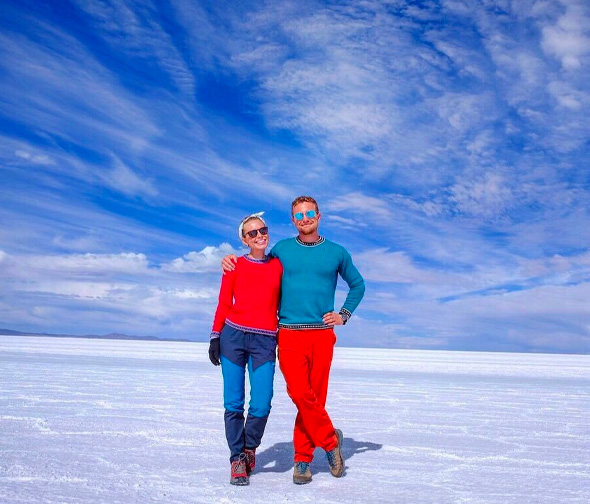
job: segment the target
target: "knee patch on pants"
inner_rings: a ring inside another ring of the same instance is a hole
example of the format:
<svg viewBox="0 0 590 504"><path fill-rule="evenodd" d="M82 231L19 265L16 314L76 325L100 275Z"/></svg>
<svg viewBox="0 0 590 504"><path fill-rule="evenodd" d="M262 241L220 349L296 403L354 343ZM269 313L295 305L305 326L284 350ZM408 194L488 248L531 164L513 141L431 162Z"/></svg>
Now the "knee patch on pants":
<svg viewBox="0 0 590 504"><path fill-rule="evenodd" d="M222 355L220 358L222 367L224 394L224 407L227 411L234 412L244 412L245 393L244 389L245 379L245 370L244 368L233 363Z"/></svg>
<svg viewBox="0 0 590 504"><path fill-rule="evenodd" d="M269 415L271 408L271 403L273 395L273 384L275 369L275 361L269 361L257 367L254 371L252 361L250 358L248 364L249 376L251 387L251 398L249 404L248 414L259 418L263 418Z"/></svg>

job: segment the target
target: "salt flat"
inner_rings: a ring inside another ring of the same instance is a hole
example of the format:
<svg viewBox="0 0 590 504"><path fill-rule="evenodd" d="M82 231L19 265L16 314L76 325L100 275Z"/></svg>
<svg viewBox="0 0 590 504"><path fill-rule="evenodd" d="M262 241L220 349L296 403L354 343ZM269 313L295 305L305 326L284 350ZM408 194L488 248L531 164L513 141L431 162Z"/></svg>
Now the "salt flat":
<svg viewBox="0 0 590 504"><path fill-rule="evenodd" d="M206 344L1 336L0 341L0 503L34 503L278 503L283 502L348 503L364 502L427 503L589 503L590 495L590 356L448 352L337 348L331 379L328 408L336 425L343 430L347 472L340 481L329 474L321 449L316 452L313 483L300 487L291 483L292 459L291 432L295 411L285 392L281 373L277 373L273 408L250 487L229 486L229 464L223 429L222 384L220 370L208 363Z"/></svg>

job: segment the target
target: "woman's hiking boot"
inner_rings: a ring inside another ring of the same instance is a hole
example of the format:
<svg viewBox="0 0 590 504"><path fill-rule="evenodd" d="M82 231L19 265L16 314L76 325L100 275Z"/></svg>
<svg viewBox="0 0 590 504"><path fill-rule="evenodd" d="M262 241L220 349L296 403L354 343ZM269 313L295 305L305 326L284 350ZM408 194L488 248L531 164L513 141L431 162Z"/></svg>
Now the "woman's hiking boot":
<svg viewBox="0 0 590 504"><path fill-rule="evenodd" d="M246 455L243 453L241 453L238 459L231 462L231 474L230 483L233 485L243 486L249 484L249 478L247 473L246 464Z"/></svg>
<svg viewBox="0 0 590 504"><path fill-rule="evenodd" d="M248 476L254 470L255 466L255 455L256 449L251 449L245 448L244 453L246 456L246 469Z"/></svg>

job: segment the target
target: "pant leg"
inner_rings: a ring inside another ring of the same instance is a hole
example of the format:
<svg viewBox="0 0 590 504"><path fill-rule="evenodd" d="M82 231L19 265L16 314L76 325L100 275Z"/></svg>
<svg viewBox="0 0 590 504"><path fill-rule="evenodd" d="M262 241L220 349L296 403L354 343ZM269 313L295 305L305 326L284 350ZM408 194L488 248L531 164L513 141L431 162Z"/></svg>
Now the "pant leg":
<svg viewBox="0 0 590 504"><path fill-rule="evenodd" d="M230 450L230 461L236 460L244 450L245 446L244 413L245 391L245 367L246 351L244 343L244 333L226 325L220 335L221 356L220 357L223 377L224 397L224 418L226 439Z"/></svg>
<svg viewBox="0 0 590 504"><path fill-rule="evenodd" d="M311 437L307 432L303 421L303 417L298 410L295 420L293 432L294 460L296 462L300 461L311 462L313 458L313 454L315 449L315 445Z"/></svg>
<svg viewBox="0 0 590 504"><path fill-rule="evenodd" d="M245 426L245 447L252 449L257 448L260 444L266 425L271 408L271 403L273 395L273 384L275 369L275 361L268 361L254 369L252 358L248 359L248 369L250 384L250 399L248 413Z"/></svg>
<svg viewBox="0 0 590 504"><path fill-rule="evenodd" d="M292 331L281 329L279 335L279 363L287 385L287 391L298 410L294 431L295 461L305 461L310 462L313 458L313 451L316 446L329 450L333 448L336 442L332 423L325 409L327 385L335 337L332 330ZM313 345L318 338L322 344Z"/></svg>
<svg viewBox="0 0 590 504"><path fill-rule="evenodd" d="M329 381L329 377L333 355L334 346L336 342L336 336L333 329L327 329L322 331L313 338L311 355L310 384L311 388L316 396L318 403L325 409L327 397ZM333 425L330 419L332 427L331 435L325 444L318 445L326 451L330 451L337 446L337 439Z"/></svg>
<svg viewBox="0 0 590 504"><path fill-rule="evenodd" d="M309 366L309 379L310 387L316 397L317 402L325 409L332 358L333 358L333 350L336 339L332 329L325 330L314 330L307 335L309 339L308 344L307 354ZM300 460L312 457L316 445L313 440L306 430L304 420L304 416L299 411L295 419L294 437L294 443L297 448L295 453L296 460ZM327 444L317 445L328 451L335 447L337 442L335 432Z"/></svg>

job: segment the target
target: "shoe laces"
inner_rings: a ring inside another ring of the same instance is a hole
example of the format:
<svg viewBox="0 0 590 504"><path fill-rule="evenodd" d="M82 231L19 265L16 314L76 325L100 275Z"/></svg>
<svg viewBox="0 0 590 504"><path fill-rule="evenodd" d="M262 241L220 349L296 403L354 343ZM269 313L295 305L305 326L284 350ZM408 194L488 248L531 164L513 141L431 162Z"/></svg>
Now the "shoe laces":
<svg viewBox="0 0 590 504"><path fill-rule="evenodd" d="M231 463L232 472L236 472L236 473L240 472L245 472L246 468L246 457L244 453L243 453L241 454L240 454L239 458L235 460Z"/></svg>
<svg viewBox="0 0 590 504"><path fill-rule="evenodd" d="M301 461L295 463L295 467L298 473L303 474L305 474L306 473L308 469L310 464L307 462Z"/></svg>
<svg viewBox="0 0 590 504"><path fill-rule="evenodd" d="M332 467L336 467L338 464L338 458L336 455L337 450L335 449L334 449L325 453L329 464Z"/></svg>

